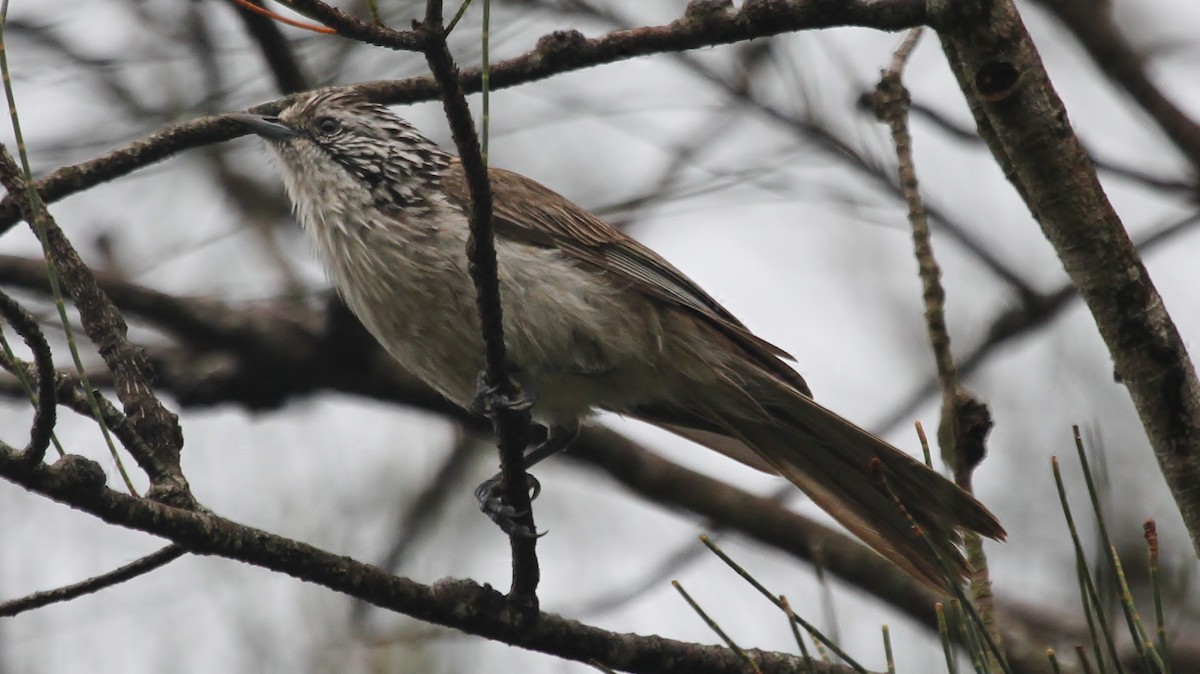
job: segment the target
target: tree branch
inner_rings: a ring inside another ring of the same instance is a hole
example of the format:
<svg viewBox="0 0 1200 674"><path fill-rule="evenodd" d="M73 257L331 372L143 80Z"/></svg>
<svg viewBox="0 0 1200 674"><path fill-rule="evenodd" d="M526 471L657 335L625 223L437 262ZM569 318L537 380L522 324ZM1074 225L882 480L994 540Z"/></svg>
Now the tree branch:
<svg viewBox="0 0 1200 674"><path fill-rule="evenodd" d="M476 291L476 303L480 319L485 359L486 395L493 396L495 403L486 402L499 444L501 484L506 504L516 512L509 532L513 571L510 598L534 611L538 605L536 590L541 576L536 553L537 533L532 511L524 454L530 443L532 419L529 402L511 376L504 340L504 327L492 217L492 195L487 168L455 63L446 42L440 0L428 0L425 21L416 28L423 35L426 60L442 91L443 106L459 155L469 194L467 254L469 271Z"/></svg>
<svg viewBox="0 0 1200 674"><path fill-rule="evenodd" d="M135 431L151 450L149 454L133 454L150 479L157 497L184 503L191 501L191 495L179 465L179 460L183 439L177 417L166 409L155 396L152 387L153 371L142 350L127 340L127 325L117 308L99 287L89 268L84 264L43 203L29 203L23 174L6 148L0 145L0 182L16 200L26 221L34 223L38 210L49 250L47 254L63 280L63 288L75 301L84 329L115 378L117 394Z"/></svg>
<svg viewBox="0 0 1200 674"><path fill-rule="evenodd" d="M848 0L831 3L823 0L749 0L738 11L726 10L720 2L694 2L684 17L668 25L616 31L591 40L574 31L562 31L543 36L531 52L491 65L491 89L510 87L567 72L656 53L688 50L808 29L841 26L863 26L895 31L921 24L926 18L924 0ZM243 126L220 117L205 117L168 128L101 157L59 169L36 183L43 200L50 203L165 159L184 150L233 139L246 133ZM436 99L440 91L432 76L356 84L351 87L377 103L404 104ZM21 215L11 195L0 201L0 234L15 224ZM476 68L460 72L460 83L467 94L481 90L481 72ZM291 101L286 98L251 107L250 112L276 114Z"/></svg>
<svg viewBox="0 0 1200 674"><path fill-rule="evenodd" d="M742 674L746 663L729 649L691 644L663 638L613 633L552 614L538 613L536 622L523 619L524 612L494 591L466 580L444 580L429 586L389 574L372 566L293 540L239 524L205 511L178 508L116 492L104 486L105 476L99 465L83 457L70 454L52 465L25 466L10 447L0 448L0 475L28 489L98 517L107 522L167 538L191 553L217 555L293 576L424 621L525 648L581 662L595 661L623 671L662 674L704 672L711 674ZM748 651L764 673L798 672L802 659L779 653ZM848 667L818 664L818 673L849 674Z"/></svg>
<svg viewBox="0 0 1200 674"><path fill-rule="evenodd" d="M935 19L946 55L991 151L1032 212L1090 310L1114 360L1116 372L1130 394L1195 547L1200 554L1200 384L1183 342L1125 229L1100 186L1096 173L1068 122L1066 111L1052 86L1014 5L1008 0L940 3Z"/></svg>
<svg viewBox="0 0 1200 674"><path fill-rule="evenodd" d="M56 371L48 342L33 316L8 295L0 291L0 315L23 339L33 354L35 366L29 367L10 358L7 343L1 356L3 366L35 389L24 392L32 398L35 410L28 444L19 454L20 459L32 465L41 463L50 444L57 419Z"/></svg>
<svg viewBox="0 0 1200 674"><path fill-rule="evenodd" d="M1145 67L1145 59L1134 50L1113 19L1111 3L1080 2L1073 0L1037 0L1037 4L1049 10L1071 31L1088 53L1101 72L1122 89L1140 106L1192 165L1193 171L1200 171L1200 126L1163 94L1150 78Z"/></svg>
<svg viewBox="0 0 1200 674"><path fill-rule="evenodd" d="M338 318L349 311L334 302L331 317L322 320L309 305L288 305L237 309L214 302L169 296L101 273L98 278L121 308L154 324L163 315L185 340L192 319L178 324L173 317L195 312L195 321L206 314L211 322L202 339L185 347L161 347L150 351L160 374L160 387L186 407L235 403L253 409L273 409L297 397L320 391L336 391L399 404L445 416L473 432L488 433L486 426L394 365L393 361L353 319ZM626 488L649 501L704 517L715 527L736 532L807 562L818 559L826 570L849 585L875 597L934 631L937 627L932 594L851 538L794 512L773 498L754 495L667 461L624 436L602 427L586 426L566 456L599 468ZM44 280L37 277L38 261L0 257L0 281L42 291ZM1048 672L1048 662L1027 638L1008 643L1006 655L1018 672ZM1005 623L1005 629L1038 633L1022 619ZM0 386L0 394L23 396L18 388ZM183 306L169 311L162 307L173 300ZM74 407L73 398L65 397L60 383L60 399ZM109 419L118 436L124 425ZM99 371L92 381L104 383Z"/></svg>
<svg viewBox="0 0 1200 674"><path fill-rule="evenodd" d="M405 51L422 51L423 39L414 31L396 31L378 24L362 22L319 0L280 0L280 3L308 17L316 20L335 30L341 37L388 48Z"/></svg>
<svg viewBox="0 0 1200 674"><path fill-rule="evenodd" d="M26 611L46 606L55 603L67 601L102 590L145 574L169 563L186 554L186 549L173 544L107 573L93 577L81 582L61 587L53 590L34 593L23 597L0 603L0 617L10 617Z"/></svg>

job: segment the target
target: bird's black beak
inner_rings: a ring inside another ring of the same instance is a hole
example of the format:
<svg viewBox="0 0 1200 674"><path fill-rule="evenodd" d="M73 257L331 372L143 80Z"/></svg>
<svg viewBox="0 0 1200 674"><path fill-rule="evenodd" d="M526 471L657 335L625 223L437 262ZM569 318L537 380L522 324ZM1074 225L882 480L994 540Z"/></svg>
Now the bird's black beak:
<svg viewBox="0 0 1200 674"><path fill-rule="evenodd" d="M280 121L279 117L245 113L235 113L227 115L228 118L240 123L256 134L269 140L283 141L298 135L300 132Z"/></svg>

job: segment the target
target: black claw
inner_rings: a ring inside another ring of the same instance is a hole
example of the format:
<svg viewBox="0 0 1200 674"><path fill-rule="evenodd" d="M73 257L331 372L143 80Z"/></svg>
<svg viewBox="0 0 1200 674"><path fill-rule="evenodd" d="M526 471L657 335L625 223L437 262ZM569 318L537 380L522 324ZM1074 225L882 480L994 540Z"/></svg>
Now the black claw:
<svg viewBox="0 0 1200 674"><path fill-rule="evenodd" d="M511 398L501 393L497 387L488 385L486 371L480 371L476 377L476 391L470 405L470 410L474 413L490 417L494 416L495 411L502 409L517 411L529 410L537 402L537 396L530 392L519 390L516 396Z"/></svg>
<svg viewBox="0 0 1200 674"><path fill-rule="evenodd" d="M500 527L506 534L529 538L537 538L543 536L545 532L539 533L515 520L525 515L526 511L519 511L512 506L506 503L501 488L501 476L498 474L479 485L474 492L475 497L479 503L481 511ZM527 475L528 485L531 500L535 499L540 493L541 489L540 482L531 475Z"/></svg>
<svg viewBox="0 0 1200 674"><path fill-rule="evenodd" d="M531 474L526 474L527 480L527 487L529 491L529 498L531 502L537 499L541 492L541 486L539 480Z"/></svg>
<svg viewBox="0 0 1200 674"><path fill-rule="evenodd" d="M518 510L506 502L501 486L502 476L498 474L479 485L473 492L481 510L508 535L532 538L546 535L515 521L528 513ZM567 447L578 433L578 425L565 426L554 426L547 428L545 440L524 455L523 459L526 469ZM476 377L478 392L472 407L473 411L486 413L494 409L499 396L493 388L487 386L483 373ZM527 487L531 502L541 494L541 483L533 476L526 473ZM524 399L517 404L532 405L532 399Z"/></svg>
<svg viewBox="0 0 1200 674"><path fill-rule="evenodd" d="M514 520L510 519L499 519L495 521L505 534L522 538L540 538L546 534L546 532L539 532L527 526L518 523Z"/></svg>
<svg viewBox="0 0 1200 674"><path fill-rule="evenodd" d="M494 387L487 385L486 371L481 371L476 375L475 388L475 393L470 405L470 411L475 414L490 416L492 400L498 395L498 390Z"/></svg>

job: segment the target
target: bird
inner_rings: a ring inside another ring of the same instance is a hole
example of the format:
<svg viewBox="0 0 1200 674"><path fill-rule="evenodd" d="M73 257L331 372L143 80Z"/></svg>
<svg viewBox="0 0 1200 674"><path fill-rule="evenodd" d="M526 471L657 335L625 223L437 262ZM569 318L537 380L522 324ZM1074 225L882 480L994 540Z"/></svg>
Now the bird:
<svg viewBox="0 0 1200 674"><path fill-rule="evenodd" d="M1002 541L1006 533L997 518L974 497L926 465L818 403L786 352L756 335L701 287L651 249L535 180L501 168L487 168L493 199L492 217L504 337L514 380L531 395L533 419L548 429L547 444L567 445L583 421L600 409L656 425L759 470L785 477L864 543L929 587L945 591L968 572L961 550L961 529ZM298 219L344 302L395 361L453 402L469 410L477 400L485 353L467 256L469 194L462 163L391 110L348 88L329 88L297 96L276 116L234 112L229 117L267 141Z"/></svg>

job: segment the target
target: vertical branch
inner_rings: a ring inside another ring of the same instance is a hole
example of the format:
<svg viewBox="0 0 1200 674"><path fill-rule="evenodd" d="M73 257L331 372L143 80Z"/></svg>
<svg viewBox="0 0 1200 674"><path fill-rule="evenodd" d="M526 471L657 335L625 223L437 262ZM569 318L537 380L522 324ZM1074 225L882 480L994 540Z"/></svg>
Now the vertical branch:
<svg viewBox="0 0 1200 674"><path fill-rule="evenodd" d="M183 440L176 416L167 410L155 396L151 383L153 375L152 368L143 350L127 340L127 326L119 311L97 284L95 278L39 199L30 200L25 193L26 183L20 169L5 147L0 146L0 182L16 200L24 218L33 223L38 217L43 224L51 262L62 278L65 291L75 300L85 332L97 347L99 354L114 375L117 393L136 432L150 449L149 453L135 453L134 458L151 479L153 496L185 507L194 503L179 464L179 456Z"/></svg>
<svg viewBox="0 0 1200 674"><path fill-rule="evenodd" d="M0 315L23 339L33 354L35 366L36 396L31 396L34 404L35 414L28 444L19 456L24 461L31 465L42 463L53 436L53 430L57 420L57 407L56 372L48 343L35 318L4 292L0 292ZM4 366L24 382L28 381L21 363L5 358Z"/></svg>
<svg viewBox="0 0 1200 674"><path fill-rule="evenodd" d="M469 222L470 232L467 248L470 274L475 285L485 351L486 387L496 394L500 403L494 407L493 421L499 442L502 484L506 501L517 513L516 522L521 529L510 533L513 569L510 599L533 610L537 607L536 589L540 578L536 549L536 537L523 454L529 444L531 415L519 389L509 374L503 331L503 321L492 219L492 197L485 163L458 72L446 42L440 0L428 0L425 21L417 27L430 68L442 91L443 104L460 157L470 196Z"/></svg>
<svg viewBox="0 0 1200 674"><path fill-rule="evenodd" d="M1112 356L1116 376L1129 393L1196 549L1200 554L1200 381L1179 333L1121 221L1111 205L1053 87L1014 4L1009 0L930 3L932 25L937 27L947 59L972 110L980 134L1055 249L1067 273L1087 305Z"/></svg>
<svg viewBox="0 0 1200 674"><path fill-rule="evenodd" d="M938 439L944 461L953 468L956 481L964 490L971 491L971 472L985 454L985 437L991 426L990 414L985 406L960 387L950 345L950 338L945 318L945 290L941 283L941 271L934 255L927 215L920 192L908 123L910 96L901 79L903 70L922 33L922 27L911 30L895 52L889 68L882 73L872 100L878 119L888 124L897 153L900 187L907 206L919 276L922 282L926 324L935 361L942 400ZM967 531L964 536L971 573L970 579L973 602L994 643L1001 646L1001 634L996 624L992 591L980 536ZM992 654L988 652L989 670L1000 670Z"/></svg>

